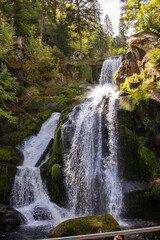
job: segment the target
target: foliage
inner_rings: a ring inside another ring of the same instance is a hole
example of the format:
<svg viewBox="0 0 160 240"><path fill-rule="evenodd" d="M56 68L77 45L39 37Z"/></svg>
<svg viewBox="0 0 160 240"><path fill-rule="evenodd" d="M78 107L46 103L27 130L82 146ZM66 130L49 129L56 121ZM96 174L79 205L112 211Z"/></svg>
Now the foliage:
<svg viewBox="0 0 160 240"><path fill-rule="evenodd" d="M2 60L6 59L7 55L12 53L10 52L14 50L15 39L14 32L9 23L7 23L7 22L1 11L0 12L0 59Z"/></svg>
<svg viewBox="0 0 160 240"><path fill-rule="evenodd" d="M148 197L160 198L160 187L158 187L154 185L152 186L151 187L148 191L147 190L144 194L144 196L150 198ZM158 180L155 180L159 182L160 182L159 178Z"/></svg>
<svg viewBox="0 0 160 240"><path fill-rule="evenodd" d="M109 47L110 37L105 33L103 28L101 27L99 27L92 36L90 40L90 56L96 58L103 58L107 51L108 51Z"/></svg>
<svg viewBox="0 0 160 240"><path fill-rule="evenodd" d="M83 31L88 32L91 34L98 25L100 22L100 6L97 0L87 0L89 1L84 0L78 1L80 0L67 0L68 4L66 6L67 21L71 24L71 29L79 36L80 52L82 56L82 37Z"/></svg>
<svg viewBox="0 0 160 240"><path fill-rule="evenodd" d="M149 53L149 55L151 58L150 63L151 61L160 73L160 48L157 47L157 48L152 49Z"/></svg>
<svg viewBox="0 0 160 240"><path fill-rule="evenodd" d="M1 104L0 111L0 118L1 124L0 122L1 127L7 123L14 124L16 123L17 119L13 114L12 109L17 100L17 94L19 90L19 85L17 81L16 82L16 78L12 77L10 73L5 65L1 65L0 74L0 106ZM4 122L5 120L6 122L6 123Z"/></svg>
<svg viewBox="0 0 160 240"><path fill-rule="evenodd" d="M130 94L132 98L132 102L133 108L135 105L139 105L140 102L143 101L147 100L150 97L147 94L147 90L145 86L144 84L143 86L143 82L144 76L142 71L140 75L134 74L130 77L128 77L124 80L126 81L120 85L121 90ZM132 88L132 83L138 83L139 86L135 88L133 86Z"/></svg>
<svg viewBox="0 0 160 240"><path fill-rule="evenodd" d="M125 54L125 49L124 48L120 48L119 50L118 48L118 54L121 55Z"/></svg>
<svg viewBox="0 0 160 240"><path fill-rule="evenodd" d="M160 28L160 18L159 14L160 6L160 1L158 0L130 0L126 1L122 0L121 1L123 4L121 10L122 8L122 17L121 19L125 22L127 30L130 27L134 27L136 31L143 31L151 29L152 30L153 29L159 32Z"/></svg>
<svg viewBox="0 0 160 240"><path fill-rule="evenodd" d="M52 49L49 45L41 44L40 45L39 39L34 39L34 41L31 41L27 48L27 55L31 57L26 61L24 65L24 69L26 72L26 81L29 85L29 86L33 85L33 86L41 84L42 86L43 82L44 82L56 77L58 75L58 71L59 61L63 59L64 57L63 53L55 46Z"/></svg>

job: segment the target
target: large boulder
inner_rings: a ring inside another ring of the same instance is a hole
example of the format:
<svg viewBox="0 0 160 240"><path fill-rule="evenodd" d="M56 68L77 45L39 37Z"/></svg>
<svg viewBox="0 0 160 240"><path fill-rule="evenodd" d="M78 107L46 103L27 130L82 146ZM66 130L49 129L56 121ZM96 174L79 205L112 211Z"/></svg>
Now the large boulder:
<svg viewBox="0 0 160 240"><path fill-rule="evenodd" d="M140 75L141 70L145 68L145 67L148 68L149 73L150 71L150 65L147 65L149 60L149 59L146 55L154 46L155 48L155 43L159 41L158 40L159 36L154 32L150 31L145 31L147 32L141 32L137 34L133 35L129 38L128 45L127 53L125 55L117 73L115 79L116 84L120 89L120 84L124 82L126 77L131 76L135 73ZM155 70L152 65L152 70L154 75L158 74L156 70Z"/></svg>
<svg viewBox="0 0 160 240"><path fill-rule="evenodd" d="M70 236L81 235L99 233L106 232L117 231L121 230L119 225L117 222L111 215L107 214L102 214L104 215L91 216L76 218L65 221L61 223L56 227L49 233L48 238L52 238ZM105 238L109 240L113 239L113 237L112 237L110 238Z"/></svg>
<svg viewBox="0 0 160 240"><path fill-rule="evenodd" d="M17 227L23 222L24 222L24 218L23 217L20 213L13 208L11 207L0 204L0 231L4 231L9 229Z"/></svg>

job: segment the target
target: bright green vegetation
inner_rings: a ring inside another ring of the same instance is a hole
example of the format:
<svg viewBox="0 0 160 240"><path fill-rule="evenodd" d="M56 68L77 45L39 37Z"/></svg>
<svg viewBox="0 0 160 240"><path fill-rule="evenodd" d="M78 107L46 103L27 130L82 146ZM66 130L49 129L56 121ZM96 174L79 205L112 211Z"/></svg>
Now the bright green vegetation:
<svg viewBox="0 0 160 240"><path fill-rule="evenodd" d="M149 55L151 58L150 62L152 62L157 70L160 72L160 48L157 47L157 48L152 49L149 53Z"/></svg>
<svg viewBox="0 0 160 240"><path fill-rule="evenodd" d="M122 4L123 2L122 9L122 20L128 29L131 26L135 28L138 32L142 31L151 30L158 32L160 31L160 18L159 13L160 9L159 0L152 0L148 1L144 0L129 0L127 1L121 0Z"/></svg>
<svg viewBox="0 0 160 240"><path fill-rule="evenodd" d="M144 72L142 71L140 75L134 74L130 77L128 77L126 78L124 83L122 83L120 87L122 91L123 91L127 93L131 96L131 108L134 109L135 107L135 106L139 105L141 101L145 101L149 98L147 94L147 90L146 85L143 84L144 76Z"/></svg>
<svg viewBox="0 0 160 240"><path fill-rule="evenodd" d="M58 237L72 236L77 235L90 234L104 232L117 231L121 230L119 225L115 219L110 215L108 214L105 215L101 215L85 217L82 217L68 220L61 223L50 232L48 236L49 238ZM124 236L123 239L126 239ZM113 238L109 238L107 239L111 239Z"/></svg>
<svg viewBox="0 0 160 240"><path fill-rule="evenodd" d="M5 121L10 124L14 124L17 122L17 118L14 116L13 115L12 110L13 106L17 100L16 94L18 93L19 89L19 85L15 78L11 76L10 72L8 71L7 67L2 64L0 70L0 127L3 127L4 125L2 122ZM5 125L6 126L7 126L7 124Z"/></svg>

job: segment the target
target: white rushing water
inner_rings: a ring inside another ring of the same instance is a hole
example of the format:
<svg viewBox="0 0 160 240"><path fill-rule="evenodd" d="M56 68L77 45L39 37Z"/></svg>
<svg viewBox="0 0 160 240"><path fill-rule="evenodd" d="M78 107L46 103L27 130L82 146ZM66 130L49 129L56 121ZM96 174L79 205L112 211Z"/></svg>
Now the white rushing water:
<svg viewBox="0 0 160 240"><path fill-rule="evenodd" d="M121 181L118 175L117 143L116 122L116 106L118 95L113 79L113 75L117 69L121 62L121 57L113 57L104 61L99 82L100 82L99 86L92 90L85 101L85 102L75 107L68 117L68 121L62 125L62 137L66 128L70 129L73 125L74 132L72 138L72 143L69 152L66 153L65 166L65 182L68 195L70 212L74 216L90 215L104 213L111 213L117 220L120 216L122 207L122 190ZM108 141L105 147L109 150L104 152L104 142L103 144L104 137L102 125L106 121L106 127L108 130ZM107 117L103 116L103 111L106 97L110 97L107 107Z"/></svg>
<svg viewBox="0 0 160 240"><path fill-rule="evenodd" d="M63 139L65 129L73 136L69 139L70 149L66 151L64 164L65 183L68 196L68 210L61 208L54 203L50 201L46 188L41 178L40 167L36 167L36 163L38 162L53 136L59 120L60 113L53 113L51 117L43 124L38 134L25 139L23 143L19 148L24 153L24 160L23 165L18 167L11 198L11 202L14 207L24 215L27 225L31 226L46 225L51 223L55 225L67 218L78 216L89 215L104 213L110 213L117 219L119 219L122 207L122 190L121 181L118 175L117 142L116 121L116 107L118 96L113 79L113 75L119 66L121 61L121 57L113 57L104 61L102 68L99 82L101 83L91 91L83 103L76 106L68 116L68 120L62 125L62 137ZM104 125L107 130L108 139L104 141ZM104 109L107 105L107 115L104 115ZM109 104L105 105L107 96Z"/></svg>
<svg viewBox="0 0 160 240"><path fill-rule="evenodd" d="M51 116L48 120L43 123L41 128L38 134L25 139L23 143L19 148L20 148L24 155L24 160L23 165L18 167L11 198L11 203L17 210L23 214L25 218L28 225L36 225L47 224L50 220L56 224L60 222L64 216L65 210L59 207L55 204L51 202L41 178L40 168L35 166L37 162L45 150L51 139L54 138L54 133L57 126L59 120L60 114L55 112Z"/></svg>

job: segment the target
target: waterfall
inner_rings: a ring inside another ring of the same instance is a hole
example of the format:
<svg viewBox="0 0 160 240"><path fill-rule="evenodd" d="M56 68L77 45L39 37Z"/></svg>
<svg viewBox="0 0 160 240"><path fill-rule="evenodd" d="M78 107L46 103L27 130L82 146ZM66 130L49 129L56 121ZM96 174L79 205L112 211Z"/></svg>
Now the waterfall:
<svg viewBox="0 0 160 240"><path fill-rule="evenodd" d="M28 225L38 225L44 223L48 224L48 221L54 221L55 225L61 221L65 211L64 209L59 207L55 204L51 202L47 193L45 186L42 181L40 172L40 168L35 166L41 156L45 150L47 146L50 141L54 136L54 132L57 126L59 120L60 114L55 112L51 116L48 120L43 123L41 128L39 132L36 136L33 136L26 138L21 146L19 146L20 150L24 153L24 160L23 165L17 168L17 174L16 174L13 188L11 198L11 203L17 210L23 214L25 218Z"/></svg>
<svg viewBox="0 0 160 240"><path fill-rule="evenodd" d="M70 148L65 153L65 167L64 171L65 175L65 183L68 195L68 202L71 214L74 216L90 215L104 213L104 212L112 214L117 220L120 216L122 205L122 188L120 179L118 176L117 142L116 123L116 105L118 97L115 84L114 85L113 75L122 61L121 57L113 57L104 61L102 68L99 82L101 83L94 89L90 93L84 102L75 107L69 115L67 120L62 127L62 138L65 139L65 133L71 131L70 142L71 140ZM104 138L102 125L104 120L106 122L106 126L108 129L108 141L105 147L109 150L106 153L103 148L104 145L103 140ZM105 101L107 97L109 97L109 101L107 109L108 112L106 118L104 119L103 112Z"/></svg>

